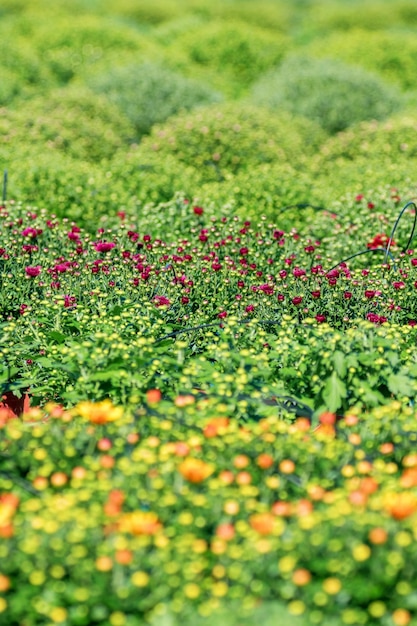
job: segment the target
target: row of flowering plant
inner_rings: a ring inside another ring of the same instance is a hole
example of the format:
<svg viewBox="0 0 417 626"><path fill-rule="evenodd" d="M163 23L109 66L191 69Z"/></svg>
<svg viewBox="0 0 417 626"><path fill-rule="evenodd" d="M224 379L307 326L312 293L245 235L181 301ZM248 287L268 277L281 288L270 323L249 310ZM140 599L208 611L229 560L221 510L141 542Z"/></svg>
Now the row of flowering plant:
<svg viewBox="0 0 417 626"><path fill-rule="evenodd" d="M398 209L385 201L383 215L361 197L356 201L356 215L346 215L349 227L337 215L319 214L323 232L320 240L293 230L287 232L263 219L256 223L234 217L206 217L205 208L181 202L180 215L187 215L180 229L171 228L171 207L164 227L164 206L133 223L123 210L95 234L68 221L11 203L0 209L1 230L0 257L2 284L0 293L2 378L6 392L23 393L29 388L39 404L51 400L73 404L84 398L99 399L107 397L125 405L136 402L153 385L175 393L202 386L207 393L214 378L218 395L238 397L245 390L247 397L265 387L263 393L290 393L308 400L314 408L340 409L361 401L369 407L392 396L410 397L414 394L413 345L416 320L417 257L411 247L402 252L398 241L406 242L409 234L399 228L394 238L374 227L377 220L390 223ZM354 242L362 248L363 256L344 261ZM332 346L333 358L324 357L323 340ZM360 242L357 233L361 224L363 234Z"/></svg>
<svg viewBox="0 0 417 626"><path fill-rule="evenodd" d="M337 617L341 624L409 624L417 608L415 600L417 492L416 412L395 402L366 414L356 409L337 422L334 413L321 413L319 429L302 417L290 423L273 416L241 426L221 405L188 395L167 402L158 389L150 389L143 407L130 414L108 401L80 403L70 411L50 402L44 410L32 409L20 419L3 419L0 429L0 616L4 623L25 623L36 626L44 623L138 625L166 610L184 616L195 611L206 617L231 600L242 602L248 609L260 600L284 601L293 616L309 614L317 624L329 617Z"/></svg>

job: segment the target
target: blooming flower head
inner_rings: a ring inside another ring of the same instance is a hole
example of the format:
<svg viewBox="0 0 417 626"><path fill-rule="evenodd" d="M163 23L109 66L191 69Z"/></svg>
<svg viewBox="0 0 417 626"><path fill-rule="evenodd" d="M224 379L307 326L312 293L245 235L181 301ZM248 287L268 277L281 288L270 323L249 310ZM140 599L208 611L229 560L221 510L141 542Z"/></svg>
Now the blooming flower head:
<svg viewBox="0 0 417 626"><path fill-rule="evenodd" d="M109 399L96 403L88 401L81 402L75 407L74 414L78 415L97 425L104 424L115 421L121 418L123 414L123 407L115 407Z"/></svg>
<svg viewBox="0 0 417 626"><path fill-rule="evenodd" d="M27 237L35 238L43 231L38 231L37 229L30 227L28 227L21 232L22 236Z"/></svg>
<svg viewBox="0 0 417 626"><path fill-rule="evenodd" d="M64 297L64 307L67 308L75 307L76 305L76 299L74 296L66 295Z"/></svg>
<svg viewBox="0 0 417 626"><path fill-rule="evenodd" d="M268 512L262 513L256 513L250 516L249 521L251 527L261 535L268 535L274 532L276 524L276 518L273 514Z"/></svg>
<svg viewBox="0 0 417 626"><path fill-rule="evenodd" d="M14 531L12 521L13 518L19 503L18 497L11 493L0 494L0 538L8 538L12 536Z"/></svg>
<svg viewBox="0 0 417 626"><path fill-rule="evenodd" d="M121 519L119 525L120 530L127 532L129 532L134 535L152 535L158 532L163 527L156 513L149 511L135 511L133 512L124 514Z"/></svg>
<svg viewBox="0 0 417 626"><path fill-rule="evenodd" d="M117 245L113 242L94 242L94 247L97 252L107 252L111 250Z"/></svg>
<svg viewBox="0 0 417 626"><path fill-rule="evenodd" d="M157 307L166 306L170 306L171 302L170 301L167 297L163 296L155 296L154 301L155 306Z"/></svg>
<svg viewBox="0 0 417 626"><path fill-rule="evenodd" d="M208 438L216 436L225 432L229 424L230 420L226 417L215 417L210 419L210 420L205 426L203 431L206 438Z"/></svg>
<svg viewBox="0 0 417 626"><path fill-rule="evenodd" d="M383 248L388 244L390 238L386 234L382 233L381 235L381 233L376 235L375 236L372 241L367 244L368 249L372 249ZM396 245L394 241L391 241L391 247Z"/></svg>
<svg viewBox="0 0 417 626"><path fill-rule="evenodd" d="M200 459L190 458L186 458L181 464L178 469L182 476L187 480L192 483L200 483L213 473L213 468L211 465Z"/></svg>
<svg viewBox="0 0 417 626"><path fill-rule="evenodd" d="M38 265L39 266L28 266L25 268L25 272L27 276L33 277L37 277L41 272L42 268Z"/></svg>

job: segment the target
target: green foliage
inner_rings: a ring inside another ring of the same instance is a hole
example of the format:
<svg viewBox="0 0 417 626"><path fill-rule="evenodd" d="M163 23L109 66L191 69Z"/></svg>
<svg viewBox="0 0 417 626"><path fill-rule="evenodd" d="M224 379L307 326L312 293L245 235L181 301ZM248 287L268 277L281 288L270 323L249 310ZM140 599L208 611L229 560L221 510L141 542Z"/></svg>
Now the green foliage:
<svg viewBox="0 0 417 626"><path fill-rule="evenodd" d="M386 250L393 225L407 200L417 197L416 45L409 27L417 22L415 1L205 0L2 0L0 8L0 165L9 169L8 196L0 207L0 623L26 626L108 624L115 626L279 623L283 625L415 624L417 479L415 398L417 390L417 260L413 205L402 217ZM33 409L13 420L5 393L29 394ZM407 91L399 95L363 68L369 68ZM260 107L243 100L256 80ZM214 86L234 102L219 104ZM402 115L383 118L404 104ZM295 41L305 58L292 56Z"/></svg>
<svg viewBox="0 0 417 626"><path fill-rule="evenodd" d="M324 192L317 183L317 178L310 175L308 171L302 168L297 169L289 163L267 163L239 171L236 175L227 175L223 181L201 184L194 195L194 201L206 207L213 207L213 211L220 209L249 218L255 218L261 214L275 220L279 217L280 225L284 228L296 227L302 229L306 223L311 227L315 217L315 210L304 209L297 214L292 211L284 216L281 212L286 206L304 202L317 203L323 200L319 192Z"/></svg>
<svg viewBox="0 0 417 626"><path fill-rule="evenodd" d="M16 161L10 160L5 162L9 171L8 197L12 199L18 199L30 205L44 207L59 216L64 216L74 220L80 220L91 225L96 224L101 215L106 214L113 215L127 204L131 207L136 207L135 197L131 198L118 182L112 178L112 171L103 167L97 167L93 163L70 158L60 154L48 152L42 154L19 156Z"/></svg>
<svg viewBox="0 0 417 626"><path fill-rule="evenodd" d="M343 34L331 32L325 36L316 39L304 50L304 54L319 57L338 59L348 64L355 65L376 73L388 81L406 90L415 88L415 78L417 71L417 43L413 32L391 31L378 31L372 32L368 30L355 29ZM417 22L417 10L415 18Z"/></svg>
<svg viewBox="0 0 417 626"><path fill-rule="evenodd" d="M302 115L315 121L330 133L336 133L358 121L366 119L383 119L399 109L402 103L401 98L379 78L361 69L345 65L341 62L329 59L313 59L295 56L285 60L279 68L261 78L253 87L252 100L257 104L271 107L274 111L285 110L297 115Z"/></svg>
<svg viewBox="0 0 417 626"><path fill-rule="evenodd" d="M11 14L18 14L26 9L28 4L26 0L4 0L0 7L0 16L8 16Z"/></svg>
<svg viewBox="0 0 417 626"><path fill-rule="evenodd" d="M8 197L33 206L42 206L61 217L65 216L78 221L90 229L95 229L97 221L107 216L114 216L118 210L127 210L134 215L143 204L150 203L158 204L172 199L177 193L182 192L185 196L192 197L198 188L198 178L194 169L180 165L174 157L167 157L162 163L157 155L150 154L144 159L136 158L136 150L129 152L119 151L111 162L96 164L49 151L45 153L16 154L14 159L9 155L4 164L9 171Z"/></svg>
<svg viewBox="0 0 417 626"><path fill-rule="evenodd" d="M15 37L12 30L6 24L0 26L0 106L7 105L19 95L29 95L37 89L42 89L53 81L51 74L45 66L40 56L30 42L21 37Z"/></svg>
<svg viewBox="0 0 417 626"><path fill-rule="evenodd" d="M287 351L285 345L277 343L273 356L277 357L279 368L277 372L287 394L309 399L314 397L318 412L325 409L346 414L351 406L358 405L368 407L381 405L392 393L397 397L412 397L417 389L417 369L408 362L407 351L404 344L401 358L394 347L400 341L410 345L411 335L400 338L401 332L397 329L391 329L388 338L385 330L372 328L371 324L360 324L355 328L351 328L345 333L335 333L330 327L322 326L318 329L311 327L298 328L294 327L291 332L291 338L297 338L296 346ZM305 350L308 345L308 358Z"/></svg>
<svg viewBox="0 0 417 626"><path fill-rule="evenodd" d="M110 19L92 15L72 16L70 20L66 17L53 19L54 26L52 30L49 25L37 19L26 27L31 30L27 33L41 56L45 65L55 76L60 83L65 83L76 77L90 76L93 72L102 72L111 65L131 62L133 56L136 61L144 59L149 55L157 54L155 47L147 38L132 27L122 24L116 24Z"/></svg>
<svg viewBox="0 0 417 626"><path fill-rule="evenodd" d="M393 117L385 121L379 121L363 122L348 129L334 137L328 139L321 148L320 153L325 159L330 161L341 158L354 161L359 158L365 158L370 161L387 157L393 162L406 161L417 157L417 115L402 115Z"/></svg>
<svg viewBox="0 0 417 626"><path fill-rule="evenodd" d="M287 162L294 164L302 162L305 154L311 154L323 142L324 134L314 122L301 118L296 118L287 113L275 114L265 109L249 105L234 105L226 104L206 107L190 113L176 116L165 125L154 127L149 137L145 138L139 147L138 156L143 161L149 154L157 153L162 163L167 156L173 156L181 163L194 169L201 182L222 181L230 174L235 174L240 171L248 171L255 166L265 163Z"/></svg>
<svg viewBox="0 0 417 626"><path fill-rule="evenodd" d="M121 110L134 126L139 136L148 133L154 124L163 122L171 115L203 105L212 103L220 100L221 96L204 85L189 79L160 65L148 62L140 65L130 65L122 67L117 67L102 75L98 76L91 81L91 86L96 92L104 95Z"/></svg>
<svg viewBox="0 0 417 626"><path fill-rule="evenodd" d="M138 2L135 0L103 0L104 10L135 22L140 26L149 25L153 26L168 21L172 20L183 13L183 7L181 1L177 0L142 0Z"/></svg>
<svg viewBox="0 0 417 626"><path fill-rule="evenodd" d="M22 105L19 109L2 109L0 122L4 139L0 151L0 155L3 161L13 166L21 155L33 155L50 150L60 152L75 159L97 161L112 157L117 149L127 145L134 136L134 128L118 109L103 96L98 95L83 87L70 87L49 92L47 98L40 96L31 99L30 107Z"/></svg>
<svg viewBox="0 0 417 626"><path fill-rule="evenodd" d="M23 421L12 421L1 429L0 450L3 461L0 482L2 501L2 616L9 625L30 619L31 626L41 626L47 616L52 622L125 623L130 625L197 624L231 623L251 626L255 623L308 626L312 614L326 626L344 623L377 624L382 613L409 618L415 610L416 551L413 536L417 503L415 492L402 479L415 480L415 455L413 441L416 412L395 402L367 413L350 415L350 424L342 422L336 434L298 430L274 416L241 429L226 418L226 426L209 436L206 429L226 410L209 398L188 397L186 406L164 399L124 412L110 403L82 402L71 413L50 402L46 411L34 411ZM331 600L317 606L317 598ZM288 613L279 606L287 603Z"/></svg>
<svg viewBox="0 0 417 626"><path fill-rule="evenodd" d="M212 21L183 34L180 39L174 45L174 51L183 51L191 64L189 70L190 74L203 77L217 88L233 96L237 96L241 94L263 73L280 62L285 54L288 43L287 38L280 34L273 34L268 30L242 22L222 21Z"/></svg>
<svg viewBox="0 0 417 626"><path fill-rule="evenodd" d="M251 25L267 29L273 32L274 34L281 33L287 34L291 25L291 20L293 15L292 8L288 3L277 0L258 0L255 2L243 2L240 0L233 0L230 2L214 2L209 4L207 10L211 11L212 15L223 20L245 22Z"/></svg>
<svg viewBox="0 0 417 626"><path fill-rule="evenodd" d="M327 34L332 31L342 31L337 35L343 46L343 38L348 35L347 31L354 30L360 28L370 31L375 31L392 28L393 25L405 27L409 27L417 23L417 8L414 0L398 0L394 3L382 0L364 0L344 2L335 2L331 0L318 3L313 3L302 12L301 17L305 34L318 37L323 33Z"/></svg>

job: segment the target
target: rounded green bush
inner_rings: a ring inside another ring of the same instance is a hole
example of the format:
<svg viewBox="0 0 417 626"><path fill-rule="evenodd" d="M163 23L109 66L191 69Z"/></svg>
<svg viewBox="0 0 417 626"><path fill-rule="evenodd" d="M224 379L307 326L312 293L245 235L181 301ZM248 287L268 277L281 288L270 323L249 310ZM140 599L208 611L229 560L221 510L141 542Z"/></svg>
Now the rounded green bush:
<svg viewBox="0 0 417 626"><path fill-rule="evenodd" d="M227 175L248 170L263 163L289 162L293 164L300 164L306 155L314 153L325 137L323 132L318 125L306 119L298 119L285 112L275 114L265 109L249 105L226 104L214 105L173 117L164 125L155 126L150 135L143 140L138 151L138 158L145 159L149 154L158 153L161 162L168 156L173 156L181 163L194 169L199 180L203 182L224 180Z"/></svg>
<svg viewBox="0 0 417 626"><path fill-rule="evenodd" d="M293 56L284 61L280 68L262 77L253 87L252 100L257 104L270 107L276 111L283 110L310 118L321 125L328 133L336 133L359 121L367 119L383 119L401 107L402 101L400 96L376 76L362 69L348 66L337 60L325 59L312 59L305 57Z"/></svg>
<svg viewBox="0 0 417 626"><path fill-rule="evenodd" d="M229 175L223 182L212 182L201 185L193 201L205 207L212 206L214 214L221 207L227 207L230 212L238 214L248 218L259 218L259 215L264 215L271 219L276 219L287 206L300 203L315 203L318 199L318 191L314 178L305 170L298 170L288 163L277 164L267 163L239 172L235 175ZM286 225L289 230L296 225L291 217L291 223ZM305 211L300 210L301 221L305 221Z"/></svg>
<svg viewBox="0 0 417 626"><path fill-rule="evenodd" d="M0 31L0 106L8 105L16 96L25 95L30 95L36 89L42 89L51 84L52 80L52 76L32 45L27 40L22 37L15 37L12 29L8 29L5 25Z"/></svg>
<svg viewBox="0 0 417 626"><path fill-rule="evenodd" d="M372 32L362 29L354 29L342 35L336 32L331 32L326 36L314 40L304 51L309 56L339 59L344 62L362 67L378 74L388 81L399 86L404 89L415 89L417 70L417 41L413 32L389 31L378 31Z"/></svg>
<svg viewBox="0 0 417 626"><path fill-rule="evenodd" d="M359 27L371 31L383 30L391 28L393 24L401 26L408 26L417 24L417 6L414 0L396 0L396 2L386 2L379 0L351 0L347 2L335 2L331 0L313 4L303 12L302 19L304 33L314 35L338 31L348 31ZM340 40L345 36L345 32L338 34Z"/></svg>
<svg viewBox="0 0 417 626"><path fill-rule="evenodd" d="M256 0L256 2L243 2L240 0L236 0L232 2L222 2L218 4L211 4L213 15L217 15L224 20L228 20L245 22L253 26L261 27L272 31L275 33L287 33L291 24L292 11L291 7L288 3L275 0Z"/></svg>
<svg viewBox="0 0 417 626"><path fill-rule="evenodd" d="M354 161L358 158L366 158L371 159L389 157L392 161L405 160L412 158L417 158L417 116L405 115L393 117L384 121L379 121L362 122L327 140L320 149L320 155L329 162L341 158Z"/></svg>
<svg viewBox="0 0 417 626"><path fill-rule="evenodd" d="M137 0L104 0L104 9L109 12L134 21L140 25L156 25L173 19L182 14L183 8L178 0L142 0L138 3Z"/></svg>
<svg viewBox="0 0 417 626"><path fill-rule="evenodd" d="M102 165L99 167L90 162L70 158L58 153L45 152L18 158L9 165L8 198L24 204L46 209L57 216L72 219L94 231L97 227L97 223L102 215L116 215L117 211L129 205L135 206L135 199L130 197L121 184L113 175L111 167Z"/></svg>
<svg viewBox="0 0 417 626"><path fill-rule="evenodd" d="M251 25L241 21L222 21L218 20L202 25L187 33L182 34L180 39L174 43L175 50L184 52L189 60L194 64L194 69L188 69L191 74L204 76L208 82L231 95L240 95L263 73L280 62L286 52L288 42L286 37L281 34L273 33L260 27Z"/></svg>
<svg viewBox="0 0 417 626"><path fill-rule="evenodd" d="M141 213L143 205L151 203L155 204L170 201L179 193L190 198L198 187L194 170L181 165L174 157L165 157L162 163L157 155L150 154L146 160L135 159L135 149L130 152L119 151L111 161L103 162L100 165L66 156L58 152L45 151L37 154L17 154L14 161L6 162L8 170L8 198L28 205L44 208L58 216L71 219L92 232L96 231L98 222L103 219L114 219L119 211L124 211L135 219Z"/></svg>
<svg viewBox="0 0 417 626"><path fill-rule="evenodd" d="M128 152L120 151L112 161L110 165L113 179L118 181L127 196L134 201L158 203L169 201L179 193L190 198L200 186L200 179L198 171L193 167L181 162L172 155L168 154L161 155L156 152L143 152L138 146L133 146Z"/></svg>
<svg viewBox="0 0 417 626"><path fill-rule="evenodd" d="M363 158L359 156L354 160L344 159L324 160L320 158L312 164L310 174L315 179L315 191L319 190L322 195L321 202L330 208L336 202L343 201L348 197L355 197L362 194L367 200L373 202L375 196L380 196L379 189L402 189L401 198L406 202L417 197L417 159L395 161L388 157ZM393 190L392 195L398 195Z"/></svg>
<svg viewBox="0 0 417 626"><path fill-rule="evenodd" d="M27 33L41 55L46 67L52 71L59 82L65 83L77 77L89 76L95 72L102 72L112 65L130 62L133 54L136 60L145 58L149 55L156 54L155 47L147 37L134 28L105 17L101 18L91 14L82 16L55 18L53 30L49 25L36 20L32 26L32 32Z"/></svg>
<svg viewBox="0 0 417 626"><path fill-rule="evenodd" d="M105 96L113 103L118 106L121 111L133 124L138 135L147 134L154 124L163 122L169 117L183 110L188 110L200 105L209 104L220 100L221 96L204 85L189 79L158 64L148 62L138 65L134 64L122 67L117 67L104 74L93 79L90 83L93 90Z"/></svg>
<svg viewBox="0 0 417 626"><path fill-rule="evenodd" d="M4 139L0 147L0 152L3 162L13 162L23 154L32 155L49 150L61 152L76 159L97 161L112 157L115 151L127 144L134 137L134 129L115 105L98 95L83 87L70 87L51 91L47 96L41 96L31 99L30 110L26 106L15 110L3 109L0 118L0 125Z"/></svg>

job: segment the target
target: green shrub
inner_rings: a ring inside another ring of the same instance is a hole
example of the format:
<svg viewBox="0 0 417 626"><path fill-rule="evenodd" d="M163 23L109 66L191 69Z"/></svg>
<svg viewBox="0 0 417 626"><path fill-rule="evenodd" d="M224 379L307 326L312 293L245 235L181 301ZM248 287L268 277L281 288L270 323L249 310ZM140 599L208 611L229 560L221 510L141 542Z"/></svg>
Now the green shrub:
<svg viewBox="0 0 417 626"><path fill-rule="evenodd" d="M328 189L328 198L342 197L349 193L357 194L368 193L382 186L397 187L406 190L410 198L416 196L417 174L417 120L415 116L397 116L383 122L362 122L327 140L310 162L311 173L320 184L320 189Z"/></svg>
<svg viewBox="0 0 417 626"><path fill-rule="evenodd" d="M10 103L22 90L22 83L12 70L4 67L0 67L0 105L4 106L6 104Z"/></svg>
<svg viewBox="0 0 417 626"><path fill-rule="evenodd" d="M187 57L194 65L194 69L190 68L190 73L204 77L210 83L231 95L240 95L263 73L280 62L286 52L287 40L283 35L273 34L268 30L239 21L219 21L210 22L182 35L180 39L175 44L176 51L183 51Z"/></svg>
<svg viewBox="0 0 417 626"><path fill-rule="evenodd" d="M333 208L337 205L336 211L343 207L347 198L354 198L360 195L380 208L380 202L375 202L374 197L380 198L385 195L395 197L398 193L392 190L401 189L398 211L407 201L417 198L417 159L395 161L388 157L378 157L372 158L358 157L354 160L344 159L326 160L319 158L312 164L310 175L315 179L316 189L323 195L321 200L328 208ZM385 223L383 214L380 215L381 223Z"/></svg>
<svg viewBox="0 0 417 626"><path fill-rule="evenodd" d="M17 155L15 161L1 162L9 169L8 198L20 201L24 204L44 208L60 217L67 217L94 232L101 218L113 219L119 210L135 217L145 203L159 204L170 200L180 191L189 198L198 187L194 171L181 165L172 157L166 157L162 164L157 155L150 154L146 160L139 160L132 157L129 152L120 151L111 162L103 163L98 166L93 163L67 157L59 153L45 153Z"/></svg>
<svg viewBox="0 0 417 626"><path fill-rule="evenodd" d="M273 31L276 35L276 32L287 33L290 27L292 14L291 6L287 3L274 0L258 0L255 2L243 2L240 0L235 0L231 2L223 2L210 4L213 15L220 17L225 20L237 20Z"/></svg>
<svg viewBox="0 0 417 626"><path fill-rule="evenodd" d="M166 125L154 127L150 135L144 139L138 151L138 158L146 159L148 154L157 153L162 163L168 155L175 157L179 162L194 169L200 182L221 181L230 174L236 174L239 170L246 171L263 163L290 162L294 164L300 163L306 154L312 154L322 142L324 138L323 132L315 123L305 119L298 119L285 112L278 115L251 105L241 105L225 104L205 107L193 112L173 117Z"/></svg>
<svg viewBox="0 0 417 626"><path fill-rule="evenodd" d="M335 133L344 129L358 121L366 119L382 119L401 107L401 98L388 86L377 77L359 68L347 66L339 61L328 59L313 59L295 56L284 61L280 68L262 77L253 87L252 98L255 103L277 110L285 110L297 115L302 115L314 120L330 133Z"/></svg>
<svg viewBox="0 0 417 626"><path fill-rule="evenodd" d="M115 215L129 200L121 185L112 176L110 168L98 167L93 164L77 159L66 157L58 153L45 152L40 154L17 158L16 161L7 163L9 174L8 195L10 199L19 200L24 204L47 209L58 216L64 217L97 227L97 222L102 214Z"/></svg>
<svg viewBox="0 0 417 626"><path fill-rule="evenodd" d="M127 144L134 135L134 129L120 111L103 97L97 95L85 88L72 87L53 90L46 96L39 96L31 100L30 109L26 106L16 110L3 109L0 118L0 124L4 137L0 150L2 161L13 162L22 154L33 155L46 150L58 151L76 159L96 161L112 157L115 151Z"/></svg>
<svg viewBox="0 0 417 626"><path fill-rule="evenodd" d="M417 116L405 115L393 117L384 121L379 121L362 122L327 140L319 152L326 161L333 161L340 158L354 160L360 157L371 159L389 157L392 161L405 160L417 157Z"/></svg>
<svg viewBox="0 0 417 626"><path fill-rule="evenodd" d="M14 15L24 11L27 7L27 0L3 0L0 6L0 16L9 16L10 14Z"/></svg>
<svg viewBox="0 0 417 626"><path fill-rule="evenodd" d="M41 89L52 82L52 76L31 44L21 37L15 38L12 30L4 26L0 31L0 107L9 104L16 96L24 94L30 94L35 89Z"/></svg>
<svg viewBox="0 0 417 626"><path fill-rule="evenodd" d="M157 204L171 200L179 193L191 198L200 184L199 172L193 167L182 163L172 155L168 154L161 155L153 152L143 152L134 145L129 152L119 152L110 164L113 178L119 182L127 196L133 201L138 201L142 204L151 202Z"/></svg>
<svg viewBox="0 0 417 626"><path fill-rule="evenodd" d="M194 199L195 203L208 208L212 207L213 214L218 214L219 209L248 218L258 218L260 214L275 220L285 207L299 203L316 203L319 195L314 178L309 175L308 171L296 169L288 163L278 164L268 163L239 172L235 175L230 175L222 182L206 183L199 188ZM280 219L280 226L288 231L293 227L299 227L306 219L306 210L300 209L297 215L288 213L289 219L284 223ZM310 219L314 215L314 211L308 215ZM312 220L308 219L309 227Z"/></svg>
<svg viewBox="0 0 417 626"><path fill-rule="evenodd" d="M398 0L394 2L386 2L379 0L336 2L331 0L318 3L312 3L310 9L304 10L303 22L304 32L316 36L321 33L327 33L337 30L344 31L359 28L375 31L390 28L394 25L399 26L409 26L417 23L417 7L414 0ZM344 37L346 33L339 33L340 40Z"/></svg>
<svg viewBox="0 0 417 626"><path fill-rule="evenodd" d="M116 23L112 20L93 15L85 15L77 17L53 19L53 30L50 25L35 21L32 27L32 32L28 33L41 54L45 64L55 75L57 79L63 83L67 82L75 77L89 75L95 71L100 72L112 65L130 62L134 54L136 60L146 58L148 54L156 54L155 48L146 37L133 28L126 25Z"/></svg>
<svg viewBox="0 0 417 626"><path fill-rule="evenodd" d="M392 32L382 31L371 32L367 30L354 29L344 34L330 32L327 36L315 39L304 51L308 56L335 58L347 63L359 66L379 74L387 80L405 89L415 89L415 79L417 72L417 42L413 32Z"/></svg>
<svg viewBox="0 0 417 626"><path fill-rule="evenodd" d="M95 91L104 95L121 110L126 117L131 121L139 135L147 133L155 123L162 123L170 116L183 110L188 110L200 105L212 103L221 100L220 95L201 84L186 78L179 74L154 63L149 62L139 65L131 65L115 68L91 81L91 86Z"/></svg>
<svg viewBox="0 0 417 626"><path fill-rule="evenodd" d="M137 0L104 0L104 9L109 12L127 18L136 22L140 25L156 25L173 19L183 13L183 7L181 7L181 3L176 0L142 0L138 3Z"/></svg>

